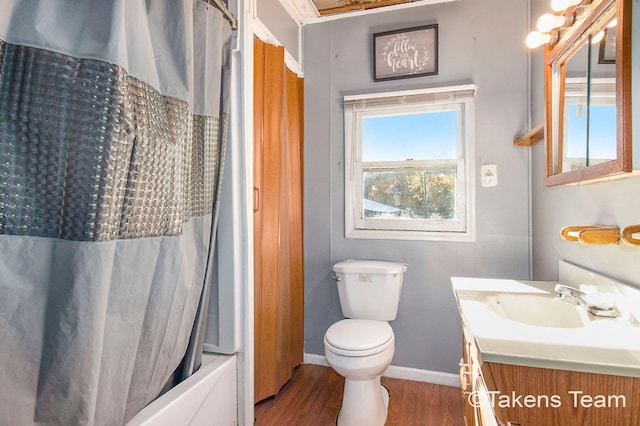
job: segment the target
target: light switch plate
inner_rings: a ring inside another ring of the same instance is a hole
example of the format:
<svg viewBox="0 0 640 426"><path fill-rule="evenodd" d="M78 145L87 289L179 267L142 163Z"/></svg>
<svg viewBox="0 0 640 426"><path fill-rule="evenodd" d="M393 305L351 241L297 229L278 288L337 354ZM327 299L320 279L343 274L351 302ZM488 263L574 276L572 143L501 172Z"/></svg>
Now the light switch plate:
<svg viewBox="0 0 640 426"><path fill-rule="evenodd" d="M481 166L481 187L492 187L497 185L498 183L497 168L497 164L486 164Z"/></svg>

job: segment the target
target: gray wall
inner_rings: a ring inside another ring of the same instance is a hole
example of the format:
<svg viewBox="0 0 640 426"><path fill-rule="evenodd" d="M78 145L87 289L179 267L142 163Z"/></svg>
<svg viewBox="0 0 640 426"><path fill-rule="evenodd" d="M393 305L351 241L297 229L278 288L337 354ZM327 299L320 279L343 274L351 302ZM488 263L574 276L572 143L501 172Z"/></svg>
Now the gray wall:
<svg viewBox="0 0 640 426"><path fill-rule="evenodd" d="M323 335L331 324L342 318L335 284L330 278L332 264L343 259L381 259L408 262L398 318L392 324L396 338L395 365L452 373L456 373L460 355L460 323L450 284L450 276L500 277L525 279L529 277L529 150L512 146L513 138L528 129L528 54L523 43L529 28L527 0L474 0L416 7L404 10L311 24L304 27L305 89L305 352L323 355ZM475 143L477 243L344 239L344 145L342 96L352 94L467 84L477 84ZM374 83L372 76L372 33L439 23L439 75L426 77ZM479 169L485 162L498 164L499 186L491 188L480 188Z"/></svg>
<svg viewBox="0 0 640 426"><path fill-rule="evenodd" d="M640 249L621 244L617 246L585 246L575 242L561 240L560 231L564 226L598 224L619 226L621 229L628 225L640 223L640 176L579 186L544 187L545 160L544 143L532 147L532 196L533 236L532 240L533 278L539 280L556 280L558 276L558 260L565 259L640 287ZM640 42L633 45L633 111L634 155L636 159L640 151L639 141L640 129L640 74ZM532 89L534 94L543 92L543 70L541 48L532 59ZM636 0L633 3L633 42L640 41L640 3ZM532 99L535 122L542 122L544 113L544 98L540 95ZM548 10L548 1L532 0L532 21ZM636 169L640 165L635 161Z"/></svg>

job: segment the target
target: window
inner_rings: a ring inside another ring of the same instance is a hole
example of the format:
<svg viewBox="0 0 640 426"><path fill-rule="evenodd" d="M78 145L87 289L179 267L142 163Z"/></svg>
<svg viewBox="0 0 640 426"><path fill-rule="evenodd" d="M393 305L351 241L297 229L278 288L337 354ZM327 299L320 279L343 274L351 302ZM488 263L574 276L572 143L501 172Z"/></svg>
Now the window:
<svg viewBox="0 0 640 426"><path fill-rule="evenodd" d="M456 87L344 97L345 125L345 210L346 238L460 240L474 240L473 167L472 145L474 85Z"/></svg>
<svg viewBox="0 0 640 426"><path fill-rule="evenodd" d="M562 173L617 159L615 78L591 78L587 88L587 78L566 78L563 123L563 148Z"/></svg>

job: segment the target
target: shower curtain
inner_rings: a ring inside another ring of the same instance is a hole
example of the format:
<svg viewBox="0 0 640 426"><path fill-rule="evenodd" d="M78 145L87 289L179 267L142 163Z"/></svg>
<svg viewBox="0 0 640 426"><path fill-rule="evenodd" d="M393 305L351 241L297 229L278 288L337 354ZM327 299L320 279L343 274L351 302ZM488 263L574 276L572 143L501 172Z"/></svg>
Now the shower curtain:
<svg viewBox="0 0 640 426"><path fill-rule="evenodd" d="M218 10L199 0L0 0L0 251L0 425L121 425L158 396L180 371L196 321L199 301L207 292L227 135L231 27Z"/></svg>

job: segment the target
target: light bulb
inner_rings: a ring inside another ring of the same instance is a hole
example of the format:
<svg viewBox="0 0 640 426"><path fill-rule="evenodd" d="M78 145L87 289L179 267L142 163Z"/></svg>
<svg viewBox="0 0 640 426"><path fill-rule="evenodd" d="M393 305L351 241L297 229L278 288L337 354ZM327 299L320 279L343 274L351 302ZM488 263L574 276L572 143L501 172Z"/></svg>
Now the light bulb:
<svg viewBox="0 0 640 426"><path fill-rule="evenodd" d="M542 33L537 31L532 31L527 37L525 42L526 42L527 47L532 48L536 48L542 45L547 44L551 41L551 35Z"/></svg>
<svg viewBox="0 0 640 426"><path fill-rule="evenodd" d="M617 17L614 17L609 23L608 25L607 23L607 28L611 28L616 26L617 24Z"/></svg>
<svg viewBox="0 0 640 426"><path fill-rule="evenodd" d="M591 40L591 44L596 44L600 42L604 37L605 35L605 31L603 30L593 36Z"/></svg>
<svg viewBox="0 0 640 426"><path fill-rule="evenodd" d="M556 15L549 13L543 15L538 19L537 24L537 28L539 32L543 33L547 33L553 29L558 28L564 26L566 22L566 18L562 15Z"/></svg>
<svg viewBox="0 0 640 426"><path fill-rule="evenodd" d="M569 7L578 5L583 1L581 0L551 0L551 9L557 12L563 11Z"/></svg>

